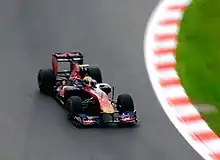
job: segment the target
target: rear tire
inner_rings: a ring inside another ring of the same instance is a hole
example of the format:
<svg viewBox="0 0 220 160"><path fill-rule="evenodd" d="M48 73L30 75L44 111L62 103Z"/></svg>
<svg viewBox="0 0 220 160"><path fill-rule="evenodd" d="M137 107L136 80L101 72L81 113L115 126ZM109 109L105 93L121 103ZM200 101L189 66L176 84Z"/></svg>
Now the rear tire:
<svg viewBox="0 0 220 160"><path fill-rule="evenodd" d="M40 90L40 92L44 94L49 95L51 96L53 93L53 88L56 82L56 78L53 73L53 70L51 69L45 69L47 70L40 69L38 73L38 86Z"/></svg>
<svg viewBox="0 0 220 160"><path fill-rule="evenodd" d="M101 70L97 67L89 67L88 70L88 75L90 76L98 82L96 83L102 83L102 77Z"/></svg>
<svg viewBox="0 0 220 160"><path fill-rule="evenodd" d="M118 96L117 101L117 109L121 115L123 112L130 111L132 111L130 112L134 111L134 103L132 97L128 94L122 94Z"/></svg>

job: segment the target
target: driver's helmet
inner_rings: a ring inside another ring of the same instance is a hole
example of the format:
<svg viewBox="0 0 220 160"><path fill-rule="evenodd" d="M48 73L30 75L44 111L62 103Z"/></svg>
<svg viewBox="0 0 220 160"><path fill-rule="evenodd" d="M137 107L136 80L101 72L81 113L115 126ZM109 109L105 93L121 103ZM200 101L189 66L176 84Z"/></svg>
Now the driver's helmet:
<svg viewBox="0 0 220 160"><path fill-rule="evenodd" d="M83 80L84 84L86 84L88 86L96 88L97 81L94 79L93 79L89 76L85 76Z"/></svg>
<svg viewBox="0 0 220 160"><path fill-rule="evenodd" d="M87 85L91 86L92 78L90 76L86 76L83 78L83 82Z"/></svg>

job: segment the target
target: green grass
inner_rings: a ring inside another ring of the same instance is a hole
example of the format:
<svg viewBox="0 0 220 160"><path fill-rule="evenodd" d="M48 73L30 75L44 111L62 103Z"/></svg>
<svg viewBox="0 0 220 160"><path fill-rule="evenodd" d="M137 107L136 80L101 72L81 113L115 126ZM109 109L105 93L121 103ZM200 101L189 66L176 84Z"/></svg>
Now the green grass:
<svg viewBox="0 0 220 160"><path fill-rule="evenodd" d="M219 111L220 111L220 0L193 0L192 4L188 8L185 13L181 26L179 36L179 40L177 48L177 70L180 77L183 85L187 93L191 99L194 103L215 105ZM211 113L201 113L203 117L208 123L211 128L216 131L216 133L220 134L220 112L217 112Z"/></svg>

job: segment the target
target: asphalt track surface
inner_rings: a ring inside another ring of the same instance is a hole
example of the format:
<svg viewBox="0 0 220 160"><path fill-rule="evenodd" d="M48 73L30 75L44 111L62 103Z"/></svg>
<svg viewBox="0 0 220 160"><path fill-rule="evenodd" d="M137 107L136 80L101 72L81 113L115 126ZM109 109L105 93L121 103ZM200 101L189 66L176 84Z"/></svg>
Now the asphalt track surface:
<svg viewBox="0 0 220 160"><path fill-rule="evenodd" d="M169 121L156 99L147 76L144 62L143 45L145 26L146 22L157 3L156 0L36 0L4 0L0 6L0 46L1 50L0 67L0 71L1 75L0 82L1 93L0 98L1 105L0 110L0 159L5 160L46 160L50 159L57 160L117 160L121 159L134 160L140 160L144 159L151 160L193 160L202 159L189 146ZM86 58L87 62L101 66L104 78L108 82L115 85L118 93L124 92L131 93L135 101L142 123L139 128L121 129L91 129L81 130L77 129L66 120L66 112L53 100L38 93L36 79L36 74L39 68L44 67L50 67L51 63L51 53L58 51L68 51L71 50L82 50Z"/></svg>

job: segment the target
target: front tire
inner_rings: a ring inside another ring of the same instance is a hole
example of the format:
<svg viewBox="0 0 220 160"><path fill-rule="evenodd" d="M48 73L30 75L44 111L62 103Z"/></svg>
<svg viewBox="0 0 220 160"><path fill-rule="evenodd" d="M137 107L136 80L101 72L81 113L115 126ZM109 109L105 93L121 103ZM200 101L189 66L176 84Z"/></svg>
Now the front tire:
<svg viewBox="0 0 220 160"><path fill-rule="evenodd" d="M130 112L134 111L134 103L132 97L128 94L122 94L118 96L117 101L117 109L121 115L123 112L130 111L132 111Z"/></svg>
<svg viewBox="0 0 220 160"><path fill-rule="evenodd" d="M66 103L66 107L68 112L68 119L72 119L75 115L82 113L83 108L82 107L82 99L80 97L76 96L73 96L69 97Z"/></svg>

